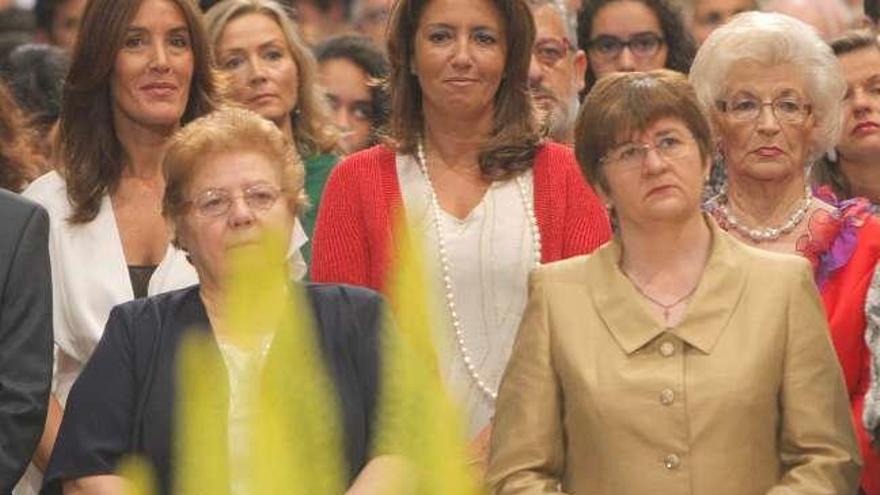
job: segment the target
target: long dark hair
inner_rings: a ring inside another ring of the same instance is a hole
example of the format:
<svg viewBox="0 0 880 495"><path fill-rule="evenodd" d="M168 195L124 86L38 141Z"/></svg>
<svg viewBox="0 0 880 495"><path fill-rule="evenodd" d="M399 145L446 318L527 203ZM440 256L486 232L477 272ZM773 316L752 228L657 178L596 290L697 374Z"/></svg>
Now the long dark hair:
<svg viewBox="0 0 880 495"><path fill-rule="evenodd" d="M109 85L116 57L122 45L127 28L135 16L143 0L90 0L86 6L78 39L74 51L62 98L60 128L62 172L66 178L68 198L73 208L69 221L73 223L87 223L97 216L104 195L112 192L118 184L123 166L124 152L114 130ZM181 120L184 124L213 110L217 102L218 87L210 51L202 25L200 12L190 0L173 0L185 17L188 26L193 54L194 68L188 102Z"/></svg>
<svg viewBox="0 0 880 495"><path fill-rule="evenodd" d="M535 34L535 27L531 12L524 0L492 0L505 24L507 55L503 78L495 96L493 128L478 157L482 175L489 180L500 180L512 177L532 167L539 138L528 90L528 73ZM391 14L388 33L388 50L391 67L389 80L391 99L390 137L395 140L399 152L412 153L424 128L421 89L416 75L411 72L411 65L415 50L415 37L422 13L430 0L398 0Z"/></svg>
<svg viewBox="0 0 880 495"><path fill-rule="evenodd" d="M635 0L645 5L657 16L665 43L668 48L667 60L664 67L687 75L696 53L696 44L685 25L681 9L668 0ZM592 24L595 17L604 6L620 0L584 0L583 5L578 14L578 28L577 35L579 47L586 51L592 37ZM590 66L585 74L585 92L589 91L596 82L596 78Z"/></svg>

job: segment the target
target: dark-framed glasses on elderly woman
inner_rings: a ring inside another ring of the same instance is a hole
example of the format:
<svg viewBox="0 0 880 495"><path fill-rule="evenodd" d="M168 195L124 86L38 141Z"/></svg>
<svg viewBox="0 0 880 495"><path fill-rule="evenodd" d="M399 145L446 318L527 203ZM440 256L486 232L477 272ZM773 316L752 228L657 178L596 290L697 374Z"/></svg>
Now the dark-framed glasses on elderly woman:
<svg viewBox="0 0 880 495"><path fill-rule="evenodd" d="M600 160L600 164L628 168L642 165L650 151L654 150L659 158L667 162L673 161L687 156L691 150L692 136L685 137L675 134L668 134L658 138L654 144L631 142L617 146L604 155Z"/></svg>
<svg viewBox="0 0 880 495"><path fill-rule="evenodd" d="M624 48L629 48L632 54L638 58L648 58L654 56L664 42L663 37L653 32L643 32L634 35L626 40L610 35L600 35L590 40L588 48L591 54L605 60L613 60L620 56Z"/></svg>
<svg viewBox="0 0 880 495"><path fill-rule="evenodd" d="M533 47L533 53L537 61L542 65L551 68L555 66L574 49L573 45L568 39L560 37L541 37L535 40Z"/></svg>
<svg viewBox="0 0 880 495"><path fill-rule="evenodd" d="M785 96L776 98L770 101L764 101L752 95L741 95L717 102L719 110L734 120L745 122L750 122L758 119L765 107L769 106L778 122L790 124L802 124L811 113L813 107L796 96Z"/></svg>
<svg viewBox="0 0 880 495"><path fill-rule="evenodd" d="M212 218L223 216L229 213L235 200L241 197L250 208L256 211L265 211L271 208L281 195L281 189L266 183L258 183L245 188L241 194L234 194L225 189L208 189L201 192L188 202L199 216Z"/></svg>

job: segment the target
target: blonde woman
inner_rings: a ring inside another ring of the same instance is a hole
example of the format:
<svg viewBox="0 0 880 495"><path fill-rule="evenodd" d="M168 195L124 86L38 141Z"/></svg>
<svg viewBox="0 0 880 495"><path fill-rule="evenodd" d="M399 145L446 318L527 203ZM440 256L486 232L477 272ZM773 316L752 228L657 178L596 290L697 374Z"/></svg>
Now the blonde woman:
<svg viewBox="0 0 880 495"><path fill-rule="evenodd" d="M295 25L281 5L273 0L224 0L211 7L206 15L206 23L216 65L229 76L231 99L276 124L296 146L304 161L306 172L305 190L311 205L300 215L308 237L312 233L324 185L331 170L337 162L337 138L323 94L318 84L317 65L311 52L302 40ZM311 249L308 245L302 250L304 255L309 261Z"/></svg>

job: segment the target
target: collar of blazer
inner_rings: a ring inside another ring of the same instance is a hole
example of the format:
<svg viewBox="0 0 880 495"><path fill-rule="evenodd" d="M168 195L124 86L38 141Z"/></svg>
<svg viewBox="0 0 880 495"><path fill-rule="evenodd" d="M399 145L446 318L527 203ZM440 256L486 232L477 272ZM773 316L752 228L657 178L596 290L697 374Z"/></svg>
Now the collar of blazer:
<svg viewBox="0 0 880 495"><path fill-rule="evenodd" d="M601 290L591 291L596 309L618 343L627 354L633 353L664 333L671 333L704 353L710 354L715 344L728 325L729 320L741 300L747 277L746 257L739 255L740 249L735 240L721 230L710 217L706 217L712 233L712 246L705 270L679 326L667 328L651 315L641 297L616 264L620 256L621 247L617 238L597 252L597 263L593 264L595 275L588 275L591 279L605 281L608 285Z"/></svg>

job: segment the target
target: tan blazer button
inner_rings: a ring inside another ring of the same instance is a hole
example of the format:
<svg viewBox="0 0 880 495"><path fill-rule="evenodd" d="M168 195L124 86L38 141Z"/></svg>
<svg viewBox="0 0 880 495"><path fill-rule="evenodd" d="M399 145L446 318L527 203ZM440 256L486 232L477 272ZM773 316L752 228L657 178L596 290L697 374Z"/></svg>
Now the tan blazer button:
<svg viewBox="0 0 880 495"><path fill-rule="evenodd" d="M669 341L665 341L660 345L659 350L660 354L665 357L671 357L675 352L675 345Z"/></svg>
<svg viewBox="0 0 880 495"><path fill-rule="evenodd" d="M673 390L667 388L661 391L660 396L660 400L661 404L666 405L672 405L675 399L675 394Z"/></svg>
<svg viewBox="0 0 880 495"><path fill-rule="evenodd" d="M680 465L681 461L678 455L674 454L668 454L664 459L664 465L667 469L672 470L677 469Z"/></svg>

